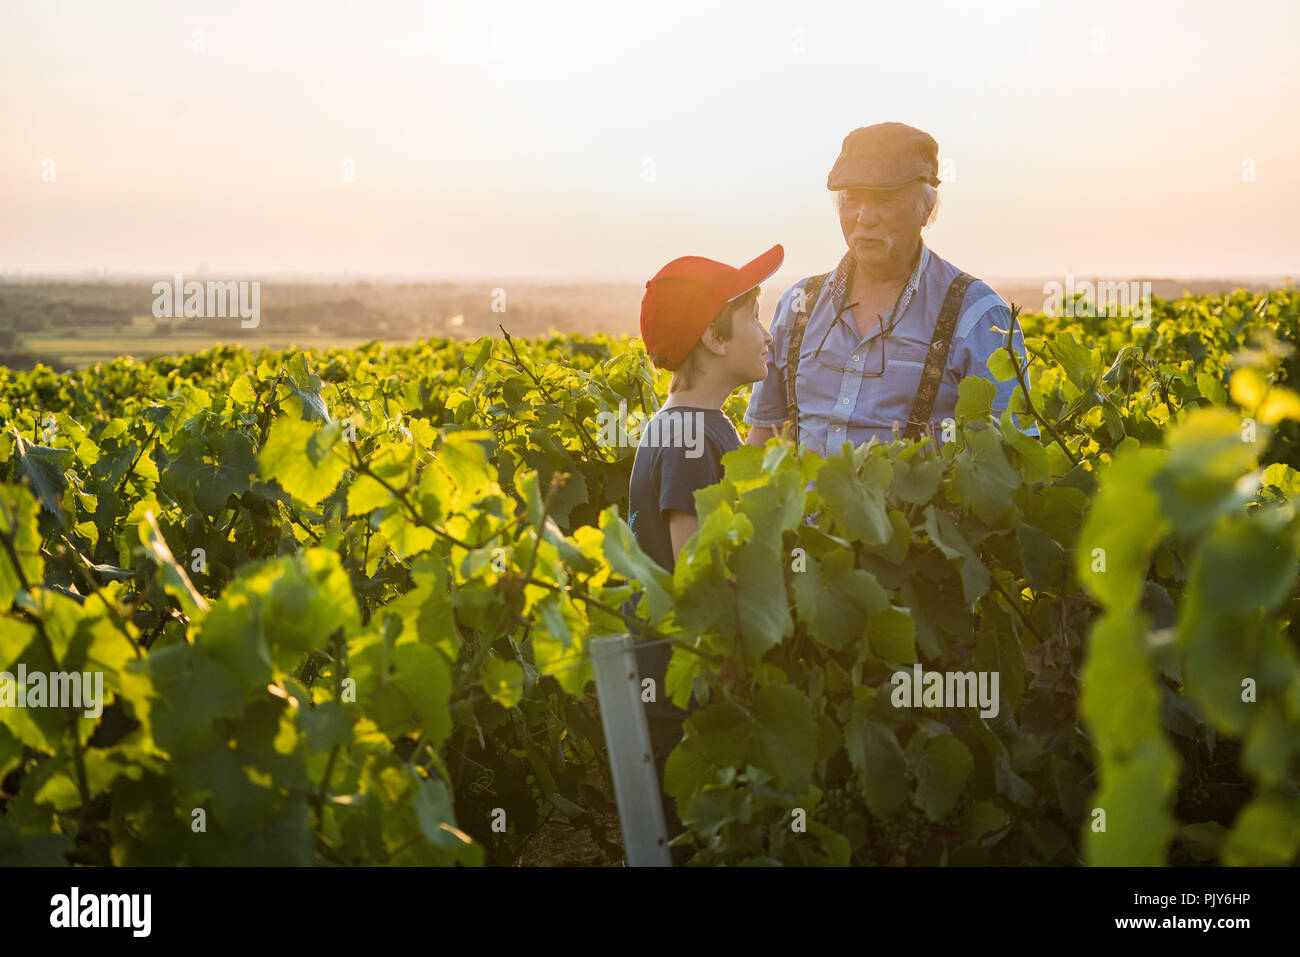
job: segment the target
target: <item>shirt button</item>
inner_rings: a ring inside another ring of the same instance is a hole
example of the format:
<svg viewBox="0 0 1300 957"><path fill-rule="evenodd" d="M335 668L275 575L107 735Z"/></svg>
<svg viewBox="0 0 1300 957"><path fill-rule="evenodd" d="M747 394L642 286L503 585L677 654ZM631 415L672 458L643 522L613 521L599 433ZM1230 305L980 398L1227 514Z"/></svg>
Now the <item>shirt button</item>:
<svg viewBox="0 0 1300 957"><path fill-rule="evenodd" d="M840 427L838 426L840 425L832 425L831 427L831 431L833 431L838 432Z"/></svg>
<svg viewBox="0 0 1300 957"><path fill-rule="evenodd" d="M848 405L850 401L846 398L845 398L841 400L841 404L844 405Z"/></svg>
<svg viewBox="0 0 1300 957"><path fill-rule="evenodd" d="M852 358L854 362L856 362L860 361L860 359L859 355L854 354Z"/></svg>

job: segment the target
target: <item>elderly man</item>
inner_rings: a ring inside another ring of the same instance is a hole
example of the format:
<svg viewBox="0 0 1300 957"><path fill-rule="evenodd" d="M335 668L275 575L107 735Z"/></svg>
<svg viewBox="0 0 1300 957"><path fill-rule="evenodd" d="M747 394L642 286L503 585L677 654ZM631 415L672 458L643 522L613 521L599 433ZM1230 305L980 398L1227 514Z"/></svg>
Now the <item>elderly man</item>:
<svg viewBox="0 0 1300 957"><path fill-rule="evenodd" d="M744 419L752 426L746 444L761 446L788 425L790 438L822 455L835 454L845 440L856 445L875 437L882 441L933 434L940 443L943 418L953 416L961 378L981 375L997 385L993 408L1000 416L1017 385L1013 377L999 383L986 366L990 355L1005 343L1003 332L1011 322L1008 305L988 286L931 252L921 239L921 229L932 222L938 205L937 142L923 131L892 121L856 129L844 139L841 152L828 177L848 250L833 272L798 281L781 296L771 327L772 342L766 378L755 384ZM1018 322L1013 333L1013 348L1024 362L1025 348Z"/></svg>

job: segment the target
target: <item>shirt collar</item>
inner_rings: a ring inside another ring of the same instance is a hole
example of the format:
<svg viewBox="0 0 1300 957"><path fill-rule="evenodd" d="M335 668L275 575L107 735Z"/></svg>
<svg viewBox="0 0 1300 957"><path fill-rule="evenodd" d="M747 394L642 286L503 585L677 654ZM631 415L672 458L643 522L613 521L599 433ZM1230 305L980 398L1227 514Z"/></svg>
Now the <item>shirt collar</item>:
<svg viewBox="0 0 1300 957"><path fill-rule="evenodd" d="M850 249L840 261L833 273L831 279L832 302L836 304L839 311L847 307L849 293L856 265L856 261ZM901 296L898 307L898 315L902 314L918 289L921 276L929 263L930 251L921 239L921 252L917 263Z"/></svg>

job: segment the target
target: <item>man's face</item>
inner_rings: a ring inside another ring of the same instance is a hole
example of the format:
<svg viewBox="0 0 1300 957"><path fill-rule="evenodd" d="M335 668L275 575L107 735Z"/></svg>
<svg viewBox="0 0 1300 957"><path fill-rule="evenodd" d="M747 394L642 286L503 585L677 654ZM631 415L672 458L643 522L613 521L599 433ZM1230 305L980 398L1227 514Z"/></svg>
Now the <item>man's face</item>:
<svg viewBox="0 0 1300 957"><path fill-rule="evenodd" d="M865 266L906 266L902 261L914 248L922 227L920 183L913 183L897 189L885 190L854 188L837 191L836 202L844 238L859 263Z"/></svg>

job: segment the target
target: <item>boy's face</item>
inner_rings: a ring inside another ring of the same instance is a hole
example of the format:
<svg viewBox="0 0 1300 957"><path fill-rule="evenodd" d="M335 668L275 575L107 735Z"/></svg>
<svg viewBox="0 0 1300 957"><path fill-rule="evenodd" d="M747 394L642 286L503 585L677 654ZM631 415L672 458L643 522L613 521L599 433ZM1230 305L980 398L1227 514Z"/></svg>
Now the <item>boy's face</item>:
<svg viewBox="0 0 1300 957"><path fill-rule="evenodd" d="M750 308L741 310L732 316L733 335L728 343L727 358L737 381L744 383L757 381L766 377L770 345L773 339L764 327L759 317L758 298Z"/></svg>

